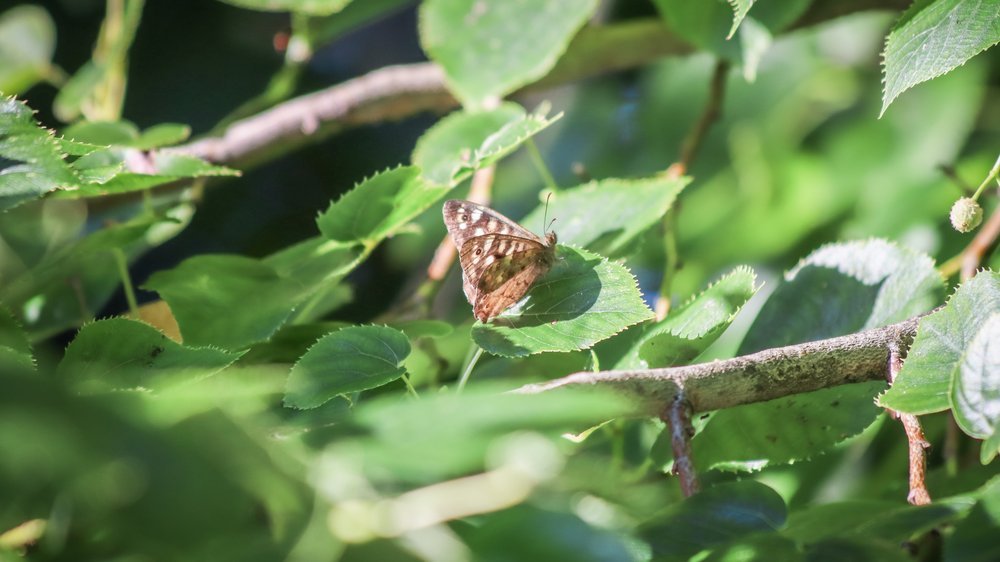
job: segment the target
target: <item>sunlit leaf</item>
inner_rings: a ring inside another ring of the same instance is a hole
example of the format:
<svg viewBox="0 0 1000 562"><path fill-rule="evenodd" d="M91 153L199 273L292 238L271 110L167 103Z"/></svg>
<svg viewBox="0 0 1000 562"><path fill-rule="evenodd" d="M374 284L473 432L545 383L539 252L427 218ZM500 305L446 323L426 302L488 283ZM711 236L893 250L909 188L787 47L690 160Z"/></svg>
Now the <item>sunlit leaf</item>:
<svg viewBox="0 0 1000 562"><path fill-rule="evenodd" d="M549 273L536 283L521 302L486 324L478 323L473 327L473 338L480 347L494 354L508 356L523 356L546 351L570 351L588 348L597 342L615 335L629 326L652 317L652 313L643 302L634 278L626 268L584 250L560 245L557 249L557 261Z"/></svg>
<svg viewBox="0 0 1000 562"><path fill-rule="evenodd" d="M492 96L502 96L545 75L555 64L576 32L593 13L597 6L597 0L429 0L420 6L420 41L430 57L444 68L449 85L466 106L477 107Z"/></svg>
<svg viewBox="0 0 1000 562"><path fill-rule="evenodd" d="M916 85L944 74L960 66L976 55L1000 42L1000 3L996 0L924 0L913 4L896 23L888 37L883 55L884 67L884 90L881 114L884 114L889 105L903 92Z"/></svg>
<svg viewBox="0 0 1000 562"><path fill-rule="evenodd" d="M907 354L905 362L892 387L878 398L879 404L900 411L917 414L936 412L952 407L951 390L954 379L961 368L963 356L974 338L989 318L1000 311L1000 274L984 270L959 287L944 308L920 320L916 337Z"/></svg>

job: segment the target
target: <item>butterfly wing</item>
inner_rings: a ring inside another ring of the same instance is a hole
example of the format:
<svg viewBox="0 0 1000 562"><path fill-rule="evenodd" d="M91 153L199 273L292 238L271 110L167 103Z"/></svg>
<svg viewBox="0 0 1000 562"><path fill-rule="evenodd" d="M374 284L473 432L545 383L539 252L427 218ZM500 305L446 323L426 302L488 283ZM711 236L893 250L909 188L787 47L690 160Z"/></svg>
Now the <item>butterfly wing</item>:
<svg viewBox="0 0 1000 562"><path fill-rule="evenodd" d="M537 278L547 272L554 260L554 238L544 240L494 210L468 201L452 200L446 202L443 211L446 226L458 249L463 279L463 291L473 307L475 317L484 322L495 316L521 299Z"/></svg>
<svg viewBox="0 0 1000 562"><path fill-rule="evenodd" d="M554 261L554 248L539 245L528 250L507 256L494 263L483 272L478 285L478 297L473 306L475 317L484 322L496 316L522 299L538 279L547 273Z"/></svg>
<svg viewBox="0 0 1000 562"><path fill-rule="evenodd" d="M538 240L497 234L471 238L463 246L459 255L463 273L463 288L473 308L476 318L485 321L495 316L521 299L527 292L536 279L547 272L554 260L554 248Z"/></svg>
<svg viewBox="0 0 1000 562"><path fill-rule="evenodd" d="M450 200L445 202L443 209L444 222L457 248L461 249L467 240L475 237L495 234L506 235L535 240L541 243L541 239L515 222L492 209L469 201L459 200Z"/></svg>

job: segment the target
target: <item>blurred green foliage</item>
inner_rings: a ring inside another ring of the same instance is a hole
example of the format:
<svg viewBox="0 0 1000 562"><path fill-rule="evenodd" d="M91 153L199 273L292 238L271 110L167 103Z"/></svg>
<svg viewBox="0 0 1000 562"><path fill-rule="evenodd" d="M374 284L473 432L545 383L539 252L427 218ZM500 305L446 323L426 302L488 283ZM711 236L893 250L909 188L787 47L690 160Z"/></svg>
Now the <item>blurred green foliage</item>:
<svg viewBox="0 0 1000 562"><path fill-rule="evenodd" d="M900 14L899 2L730 2L506 0L247 0L158 2L54 0L6 7L0 15L0 411L0 560L11 560L887 560L983 560L996 558L1000 492L995 456L1000 449L997 273L959 278L960 257L970 238L949 228L948 208L978 185L987 216L995 211L998 146L996 35L1000 1L926 0ZM673 476L669 431L641 405L607 392L512 392L523 385L577 372L679 366L884 326L942 306L925 318L894 389L881 382L854 384L698 415L691 447L703 491L685 500ZM373 125L307 137L302 147L238 171L196 147L241 119L370 71L428 59L440 65L443 83L465 106L445 116L390 111ZM427 266L445 234L439 205L445 197L463 198L483 168L494 170L491 206L541 233L547 215L561 238L557 263L520 303L489 324L471 323L456 273L428 280ZM907 506L908 442L878 404L920 414L930 444L927 482L934 504ZM684 174L670 168L699 125L719 59L729 61L719 112ZM660 32L657 45L610 32L582 58L583 36L637 23ZM993 240L980 264L1000 266Z"/></svg>

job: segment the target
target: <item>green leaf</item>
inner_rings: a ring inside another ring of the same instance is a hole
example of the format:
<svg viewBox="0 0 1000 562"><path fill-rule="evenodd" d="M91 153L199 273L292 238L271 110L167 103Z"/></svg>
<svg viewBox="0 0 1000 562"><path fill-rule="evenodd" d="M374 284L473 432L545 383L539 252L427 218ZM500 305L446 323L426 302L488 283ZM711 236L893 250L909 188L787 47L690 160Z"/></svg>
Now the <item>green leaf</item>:
<svg viewBox="0 0 1000 562"><path fill-rule="evenodd" d="M101 147L108 146L120 146L146 150L178 143L186 139L190 134L190 129L187 125L172 123L165 123L153 126L142 132L131 122L126 120L116 121L81 121L73 124L61 131L63 138Z"/></svg>
<svg viewBox="0 0 1000 562"><path fill-rule="evenodd" d="M122 318L112 318L84 325L67 348L56 372L86 392L122 390L160 390L211 376L234 362L241 355L217 349L182 346L143 322Z"/></svg>
<svg viewBox="0 0 1000 562"><path fill-rule="evenodd" d="M577 562L637 562L643 559L635 549L630 549L619 533L589 525L573 513L549 511L526 505L521 505L510 509L488 515L479 524L462 529L461 536L478 560L506 560L522 562L545 562L557 560L571 560ZM519 537L514 542L510 537Z"/></svg>
<svg viewBox="0 0 1000 562"><path fill-rule="evenodd" d="M191 129L188 125L176 123L163 123L153 126L143 131L131 146L141 150L149 150L155 148L177 144L187 139L191 133Z"/></svg>
<svg viewBox="0 0 1000 562"><path fill-rule="evenodd" d="M173 269L156 273L147 281L146 286L158 291L171 308L186 341L194 341L202 345L216 345L230 349L241 348L267 339L293 316L296 322L306 322L319 318L351 298L350 288L340 284L341 280L360 263L362 256L356 247L335 242L317 236L286 248L261 260L238 256L199 256L186 260ZM260 306L245 307L245 302L254 302L265 299Z"/></svg>
<svg viewBox="0 0 1000 562"><path fill-rule="evenodd" d="M982 325L965 350L960 367L954 378L952 393L952 401L955 418L961 428L968 434L978 439L988 439L992 437L1000 419L1000 312L995 312Z"/></svg>
<svg viewBox="0 0 1000 562"><path fill-rule="evenodd" d="M840 386L757 404L751 404L715 413L704 428L692 440L696 465L705 469L745 470L750 471L812 457L865 430L882 411L873 404L873 397L886 386L879 381ZM665 433L661 437L659 463L665 466L669 451L664 450L670 436Z"/></svg>
<svg viewBox="0 0 1000 562"><path fill-rule="evenodd" d="M892 387L878 398L878 402L881 406L912 414L923 414L942 411L952 407L951 390L954 379L961 368L962 359L973 339L990 317L1000 311L1000 274L989 271L982 271L957 289L945 307L922 319L919 325L917 335L907 354L905 362Z"/></svg>
<svg viewBox="0 0 1000 562"><path fill-rule="evenodd" d="M399 378L406 373L401 363L410 354L410 345L406 335L399 331L385 326L352 326L329 334L318 340L293 367L288 380L284 401L286 406L302 409L315 408L339 395L376 388Z"/></svg>
<svg viewBox="0 0 1000 562"><path fill-rule="evenodd" d="M906 541L915 536L952 522L964 516L973 503L973 499L960 497L938 500L932 505L917 506L903 505L899 502L858 500L812 506L791 515L787 527L780 533L800 543L814 543L837 538L877 539L899 543Z"/></svg>
<svg viewBox="0 0 1000 562"><path fill-rule="evenodd" d="M515 151L520 145L558 120L562 117L561 113L549 118L547 114L547 107L545 103L544 105L532 113L506 123L495 132L483 140L482 144L475 150L467 169L471 170L491 165Z"/></svg>
<svg viewBox="0 0 1000 562"><path fill-rule="evenodd" d="M746 81L753 81L761 59L770 45L772 36L783 30L796 20L812 3L808 0L795 0L758 4L750 0L729 0L730 7L724 0L705 0L697 2L688 2L684 0L653 0L659 11L672 31L688 43L742 66ZM752 4L755 8L753 18L746 15ZM733 36L738 31L740 36L734 40Z"/></svg>
<svg viewBox="0 0 1000 562"><path fill-rule="evenodd" d="M733 22L726 39L731 39L750 9L756 0L728 0L733 10Z"/></svg>
<svg viewBox="0 0 1000 562"><path fill-rule="evenodd" d="M912 558L897 544L879 539L863 538L841 538L837 537L821 541L807 546L805 554L808 562L837 562L847 560L854 562L912 562Z"/></svg>
<svg viewBox="0 0 1000 562"><path fill-rule="evenodd" d="M72 198L87 197L141 190L186 178L239 175L237 171L211 164L192 156L175 153L154 152L149 154L139 151L149 144L178 138L183 127L178 125L167 125L152 129L140 135L133 124L126 122L91 122L68 128L68 132L75 140L54 138L52 134L35 123L32 110L14 98L0 100L0 157L12 162L0 171L0 211L57 190L53 197ZM78 157L70 163L66 157L67 153ZM130 143L137 148L125 148ZM108 149L107 144L118 145Z"/></svg>
<svg viewBox="0 0 1000 562"><path fill-rule="evenodd" d="M654 368L686 364L696 357L717 339L731 323L741 308L759 289L755 284L756 275L750 267L741 267L726 275L689 301L669 314L664 320L648 327L636 348L639 368Z"/></svg>
<svg viewBox="0 0 1000 562"><path fill-rule="evenodd" d="M51 132L39 127L34 119L32 110L23 103L11 97L0 100L0 158L14 162L0 170L0 212L59 188L76 185L77 178L66 162ZM0 164L6 164L0 159Z"/></svg>
<svg viewBox="0 0 1000 562"><path fill-rule="evenodd" d="M760 311L739 351L741 355L766 349L843 335L905 319L931 308L943 281L929 258L881 239L828 245L812 253L788 273L786 283L778 287ZM698 465L752 469L811 457L860 432L874 421L879 412L872 400L885 383L875 382L844 386L717 412L692 442ZM737 435L732 432L733 427L742 428Z"/></svg>
<svg viewBox="0 0 1000 562"><path fill-rule="evenodd" d="M957 561L986 562L1000 558L1000 542L996 541L997 531L1000 526L1000 478L995 477L978 491L978 500L971 510L968 516L955 524L953 533L944 542L944 560L951 562Z"/></svg>
<svg viewBox="0 0 1000 562"><path fill-rule="evenodd" d="M4 253L0 263L0 301L10 307L33 339L41 338L80 324L94 316L108 301L121 282L115 255L118 250L128 259L175 235L186 223L190 210L182 205L170 211L168 215L144 214L124 222L110 224L92 232L88 231L86 204L75 201L49 199L6 211L0 223L0 237Z"/></svg>
<svg viewBox="0 0 1000 562"><path fill-rule="evenodd" d="M450 184L460 169L468 165L485 140L507 124L518 119L527 118L524 109L513 103L504 103L494 110L480 112L456 111L440 120L423 134L417 142L411 157L413 164L421 168L424 177L429 181L444 185Z"/></svg>
<svg viewBox="0 0 1000 562"><path fill-rule="evenodd" d="M26 334L15 318L7 308L0 304L0 371L7 369L34 369L35 363L30 343Z"/></svg>
<svg viewBox="0 0 1000 562"><path fill-rule="evenodd" d="M331 240L362 244L369 247L392 235L414 218L433 204L449 190L451 186L443 186L430 183L422 177L418 167L408 166L382 172L362 182L335 202L317 218L317 224L322 234Z"/></svg>
<svg viewBox="0 0 1000 562"><path fill-rule="evenodd" d="M480 347L491 353L512 357L524 356L547 351L569 351L586 349L598 342L614 335L631 325L652 318L652 313L644 303L631 273L624 267L584 250L563 246L556 246L557 262L545 277L537 281L522 301L487 324L477 323L472 330L473 338Z"/></svg>
<svg viewBox="0 0 1000 562"><path fill-rule="evenodd" d="M127 120L109 121L88 121L84 120L73 124L65 128L62 132L62 138L93 145L107 145L128 146L138 138L139 130L135 124Z"/></svg>
<svg viewBox="0 0 1000 562"><path fill-rule="evenodd" d="M198 346L212 345L230 349L242 349L255 342L267 339L285 322L308 289L295 280L281 276L275 268L260 260L234 255L201 255L187 259L172 270L156 272L144 283L144 288L157 291L169 305L180 327L185 343Z"/></svg>
<svg viewBox="0 0 1000 562"><path fill-rule="evenodd" d="M65 189L52 196L62 198L94 197L143 190L187 178L239 176L240 172L226 167L213 165L196 157L184 154L154 151L146 155L135 149L124 149L112 148L94 151L78 159L73 166L78 172L80 177L85 183L71 189ZM141 173L126 171L126 163L134 159L144 159L143 167L148 167L148 173Z"/></svg>
<svg viewBox="0 0 1000 562"><path fill-rule="evenodd" d="M681 191L690 182L690 178L667 178L662 176L636 180L608 179L589 183L579 187L554 192L549 199L547 212L544 205L539 206L520 222L524 225L543 225L544 214L557 220L552 227L557 231L560 243L583 247L610 257L620 257L651 227L659 222L672 205Z"/></svg>
<svg viewBox="0 0 1000 562"><path fill-rule="evenodd" d="M567 431L577 432L616 417L627 411L627 405L619 396L574 389L556 393L520 394L506 392L510 387L481 382L467 388L460 394L444 392L422 394L420 400L400 400L398 396L382 396L358 406L355 418L372 435L351 448L368 471L383 475L387 472L406 482L425 482L468 474L486 467L486 455L505 439L527 432L538 433L557 439Z"/></svg>
<svg viewBox="0 0 1000 562"><path fill-rule="evenodd" d="M35 84L49 77L52 72L51 61L55 49L56 31L55 24L46 10L38 5L24 4L9 9L0 14L0 91L9 94L16 94L26 91Z"/></svg>
<svg viewBox="0 0 1000 562"><path fill-rule="evenodd" d="M544 76L555 64L578 29L590 18L598 4L596 0L427 0L420 7L420 36L422 45L430 58L442 66L451 89L466 107L478 108L490 97L501 97Z"/></svg>
<svg viewBox="0 0 1000 562"><path fill-rule="evenodd" d="M328 16L344 9L353 0L220 0L226 3L239 7L253 10L264 11L290 12L318 16Z"/></svg>
<svg viewBox="0 0 1000 562"><path fill-rule="evenodd" d="M703 550L719 546L755 533L773 531L783 526L787 511L784 501L774 490L760 483L750 480L716 485L667 508L665 513L643 526L641 534L649 543L657 560L687 560Z"/></svg>
<svg viewBox="0 0 1000 562"><path fill-rule="evenodd" d="M899 95L913 86L944 74L962 65L971 58L1000 42L1000 0L923 0L914 3L902 16L888 36L884 53L884 92L880 117Z"/></svg>

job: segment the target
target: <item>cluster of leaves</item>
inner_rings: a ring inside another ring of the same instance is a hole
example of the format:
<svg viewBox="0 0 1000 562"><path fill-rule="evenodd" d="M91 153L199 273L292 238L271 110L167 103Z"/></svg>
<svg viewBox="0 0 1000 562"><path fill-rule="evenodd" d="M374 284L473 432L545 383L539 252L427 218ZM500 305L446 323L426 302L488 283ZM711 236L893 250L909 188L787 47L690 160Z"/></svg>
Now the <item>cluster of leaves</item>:
<svg viewBox="0 0 1000 562"><path fill-rule="evenodd" d="M423 560L469 559L682 560L703 553L712 559L908 559L898 544L948 525L944 554L953 561L995 556L1000 482L988 468L953 474L944 467L931 474L936 503L926 507L905 506L905 477L894 478L896 489L816 506L781 482L781 468L823 455L824 463L803 464L802 480L833 481L857 462L856 454L885 433L897 451L907 447L875 405L921 414L951 410L963 431L981 440L984 465L1000 451L1000 368L1000 276L987 270L957 289L944 307L925 317L896 386L867 382L721 411L697 420L693 462L706 473L706 491L684 501L664 477L672 462L668 435L656 420L626 419L636 405L602 392L509 393L523 381L586 369L645 369L683 365L885 326L931 310L942 301L945 286L930 257L881 239L824 246L800 260L755 314L740 314L761 287L752 268L735 267L656 322L625 261L639 257L690 182L690 178L603 179L564 189L551 186L547 213L560 218L558 263L522 302L488 325L389 315L358 326L330 319L353 295L348 276L366 263L376 248L428 215L436 218L440 201L481 168L499 163L560 119L495 100L548 74L597 7L597 0L529 2L428 0L420 6L421 40L465 108L441 119L415 144L410 163L375 174L330 204L316 219L317 235L264 257L198 254L143 281L161 300L128 316L93 320L119 285L130 286L126 264L184 227L193 207L180 191L193 179L235 172L163 147L184 141L188 129L171 123L141 131L125 121L79 121L56 134L41 128L23 102L6 97L0 115L0 203L5 211L0 222L0 443L15 454L0 457L0 559L18 559L9 548L30 545L29 556L76 559L142 554L168 559ZM739 62L749 78L772 35L793 25L811 4L776 7L733 1L736 15L716 34L720 3L655 2L667 21L689 44ZM979 4L938 0L908 10L888 39L885 106L909 86L953 68L996 41L994 24L964 34L963 55L898 69L898 57L920 58L922 50L895 46L909 34L945 42L938 34L956 30L933 18L944 5L955 8L938 18L985 19ZM119 80L142 2L126 2L124 31L64 86L59 102L66 119L87 113L108 84ZM399 3L340 0L231 0L242 7L296 11L314 40L328 30ZM139 191L115 223L92 225L87 203ZM474 344L495 356L476 365L475 383L460 392L453 385ZM53 74L45 55L17 70L21 85ZM735 320L753 321L737 349L724 349ZM65 351L49 356L52 335L78 327ZM18 8L0 26L22 17L38 28L42 11ZM880 469L902 474L901 457L888 457ZM540 203L521 222L542 225ZM934 418L927 431L943 433L943 418ZM766 468L757 478L735 475Z"/></svg>

